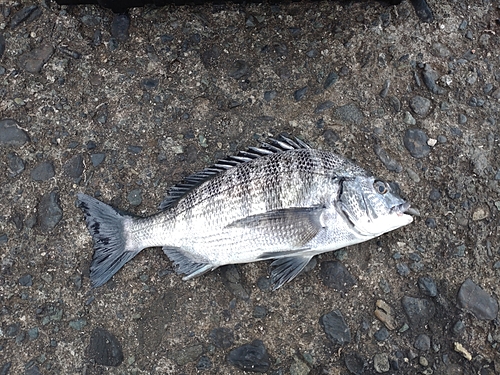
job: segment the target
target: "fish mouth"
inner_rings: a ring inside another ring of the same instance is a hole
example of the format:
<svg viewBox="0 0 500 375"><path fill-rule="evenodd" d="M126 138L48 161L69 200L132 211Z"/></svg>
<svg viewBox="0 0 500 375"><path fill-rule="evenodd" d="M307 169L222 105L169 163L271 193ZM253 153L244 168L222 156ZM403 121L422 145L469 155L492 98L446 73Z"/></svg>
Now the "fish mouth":
<svg viewBox="0 0 500 375"><path fill-rule="evenodd" d="M411 204L407 202L398 205L391 208L391 213L394 213L400 216L407 214L415 216L420 216L420 213L418 209L411 207Z"/></svg>

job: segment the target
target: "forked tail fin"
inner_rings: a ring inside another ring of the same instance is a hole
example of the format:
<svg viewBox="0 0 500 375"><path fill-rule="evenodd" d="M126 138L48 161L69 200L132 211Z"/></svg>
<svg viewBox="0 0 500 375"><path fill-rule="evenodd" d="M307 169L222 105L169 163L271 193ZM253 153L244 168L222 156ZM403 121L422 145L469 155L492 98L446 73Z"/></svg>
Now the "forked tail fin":
<svg viewBox="0 0 500 375"><path fill-rule="evenodd" d="M88 229L93 237L94 249L94 253L90 268L90 276L92 287L99 287L109 280L126 263L139 253L143 249L131 249L127 248L126 230L125 227L127 221L132 219L132 217L122 214L110 206L94 198L82 193L77 194L78 201L78 205L84 213Z"/></svg>

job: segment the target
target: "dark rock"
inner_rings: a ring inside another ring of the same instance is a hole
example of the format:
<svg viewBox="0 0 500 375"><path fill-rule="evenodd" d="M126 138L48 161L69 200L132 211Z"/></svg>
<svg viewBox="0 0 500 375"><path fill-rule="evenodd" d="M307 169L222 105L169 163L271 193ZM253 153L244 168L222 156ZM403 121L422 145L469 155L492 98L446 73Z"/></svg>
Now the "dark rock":
<svg viewBox="0 0 500 375"><path fill-rule="evenodd" d="M78 178L82 175L84 168L83 160L83 156L80 154L74 156L65 163L63 167L64 173L69 177L74 178Z"/></svg>
<svg viewBox="0 0 500 375"><path fill-rule="evenodd" d="M350 343L351 339L350 329L344 319L340 310L335 310L320 317L320 324L324 330L327 337L333 344L341 346L345 345Z"/></svg>
<svg viewBox="0 0 500 375"><path fill-rule="evenodd" d="M147 78L142 80L142 85L146 90L150 90L155 88L158 86L159 82L159 80L155 78Z"/></svg>
<svg viewBox="0 0 500 375"><path fill-rule="evenodd" d="M356 281L352 275L342 263L338 261L326 261L321 263L321 267L320 276L323 283L327 286L335 289L339 291L345 292L352 288L356 283Z"/></svg>
<svg viewBox="0 0 500 375"><path fill-rule="evenodd" d="M14 323L7 325L4 331L6 336L9 337L14 337L19 333L20 329L20 324L18 323Z"/></svg>
<svg viewBox="0 0 500 375"><path fill-rule="evenodd" d="M37 181L45 181L53 177L54 177L55 173L54 168L52 163L48 161L44 161L39 164L32 170L30 175L31 175L32 180Z"/></svg>
<svg viewBox="0 0 500 375"><path fill-rule="evenodd" d="M394 110L396 113L401 111L401 101L395 96L390 96L388 99L391 106Z"/></svg>
<svg viewBox="0 0 500 375"><path fill-rule="evenodd" d="M271 91L266 91L264 94L264 99L268 102L269 102L275 98L276 98L277 94L278 93L274 90L269 90Z"/></svg>
<svg viewBox="0 0 500 375"><path fill-rule="evenodd" d="M88 350L88 356L99 365L110 366L117 366L123 362L123 354L121 345L113 334L102 328L99 327L94 329L91 335Z"/></svg>
<svg viewBox="0 0 500 375"><path fill-rule="evenodd" d="M293 96L296 101L299 101L303 99L308 90L308 87L306 86L295 91Z"/></svg>
<svg viewBox="0 0 500 375"><path fill-rule="evenodd" d="M6 244L8 242L8 238L7 234L2 234L4 233L0 234L0 244Z"/></svg>
<svg viewBox="0 0 500 375"><path fill-rule="evenodd" d="M42 196L42 197L38 206L38 221L40 228L43 232L47 232L53 229L59 222L62 219L63 213L59 203L59 195L57 191L53 191Z"/></svg>
<svg viewBox="0 0 500 375"><path fill-rule="evenodd" d="M405 277L409 275L410 271L410 270L407 264L405 263L397 263L396 266L397 271L401 276Z"/></svg>
<svg viewBox="0 0 500 375"><path fill-rule="evenodd" d="M119 42L124 42L128 40L129 36L128 32L130 24L130 16L126 13L114 13L112 22L111 27L111 35Z"/></svg>
<svg viewBox="0 0 500 375"><path fill-rule="evenodd" d="M333 107L334 105L334 103L332 101L328 100L317 105L317 106L314 112L317 114L321 113Z"/></svg>
<svg viewBox="0 0 500 375"><path fill-rule="evenodd" d="M429 199L433 202L437 202L441 197L441 193L438 189L432 188L432 189L429 195Z"/></svg>
<svg viewBox="0 0 500 375"><path fill-rule="evenodd" d="M422 351L426 351L430 349L430 344L431 344L429 335L424 334L419 334L415 340L414 345L415 348Z"/></svg>
<svg viewBox="0 0 500 375"><path fill-rule="evenodd" d="M428 138L426 134L422 130L418 129L408 129L405 133L403 138L404 144L407 149L413 157L418 158L422 158L426 156L430 153L430 148L427 143Z"/></svg>
<svg viewBox="0 0 500 375"><path fill-rule="evenodd" d="M25 164L23 160L17 154L13 152L9 152L7 155L7 165L10 178L11 177L15 177L17 176L24 171L25 167Z"/></svg>
<svg viewBox="0 0 500 375"><path fill-rule="evenodd" d="M105 153L97 153L95 154L91 154L90 158L93 165L95 167L99 166L105 159L106 155Z"/></svg>
<svg viewBox="0 0 500 375"><path fill-rule="evenodd" d="M143 147L142 146L130 145L127 147L127 151L128 151L134 154L138 154L142 152Z"/></svg>
<svg viewBox="0 0 500 375"><path fill-rule="evenodd" d="M375 153L379 158L387 169L390 171L397 172L395 173L400 173L403 169L400 163L399 163L388 154L385 149L380 146L379 144L375 144L374 149Z"/></svg>
<svg viewBox="0 0 500 375"><path fill-rule="evenodd" d="M263 373L267 372L270 366L270 360L266 348L261 340L254 340L251 344L246 344L231 351L227 358L228 362L242 370L246 371Z"/></svg>
<svg viewBox="0 0 500 375"><path fill-rule="evenodd" d="M18 281L21 286L32 286L32 276L28 274L19 278Z"/></svg>
<svg viewBox="0 0 500 375"><path fill-rule="evenodd" d="M434 20L433 13L431 9L425 0L412 0L411 2L414 8L417 15L422 22L430 23Z"/></svg>
<svg viewBox="0 0 500 375"><path fill-rule="evenodd" d="M80 59L82 55L81 54L81 53L70 49L64 46L59 46L58 49L61 52L67 56L68 56L74 59Z"/></svg>
<svg viewBox="0 0 500 375"><path fill-rule="evenodd" d="M345 364L347 368L352 374L357 375L361 375L363 374L366 367L366 362L359 354L354 352L355 353L350 353L346 354L344 358Z"/></svg>
<svg viewBox="0 0 500 375"><path fill-rule="evenodd" d="M364 116L362 112L358 106L354 104L346 104L346 105L339 107L335 110L335 116L340 120L346 123L360 125L364 118Z"/></svg>
<svg viewBox="0 0 500 375"><path fill-rule="evenodd" d="M271 279L268 277L262 276L264 277L259 277L257 281L257 286L260 290L265 291L270 290L271 288L272 282L271 284Z"/></svg>
<svg viewBox="0 0 500 375"><path fill-rule="evenodd" d="M10 24L10 28L13 29L15 28L24 21L28 19L32 13L36 11L38 8L37 4L25 7L17 12L12 16Z"/></svg>
<svg viewBox="0 0 500 375"><path fill-rule="evenodd" d="M406 315L407 315L412 326L418 327L422 327L426 325L434 316L436 312L435 306L433 302L426 299L416 298L407 296L403 296L402 302Z"/></svg>
<svg viewBox="0 0 500 375"><path fill-rule="evenodd" d="M332 85L336 83L339 77L337 73L333 72L330 72L326 78L324 83L323 88L326 89L330 88Z"/></svg>
<svg viewBox="0 0 500 375"><path fill-rule="evenodd" d="M130 191L127 196L127 199L132 206L137 206L141 204L142 202L142 190L140 189L135 189L131 191Z"/></svg>
<svg viewBox="0 0 500 375"><path fill-rule="evenodd" d="M215 46L211 48L202 52L201 55L201 60L205 67L208 68L216 65L218 61L221 54L221 49L217 46Z"/></svg>
<svg viewBox="0 0 500 375"><path fill-rule="evenodd" d="M418 285L423 294L427 295L428 296L433 297L437 296L437 287L434 281L431 277L425 276L424 277L420 277L418 280Z"/></svg>
<svg viewBox="0 0 500 375"><path fill-rule="evenodd" d="M437 224L434 218L428 218L425 220L425 224L430 228L433 229L437 227Z"/></svg>
<svg viewBox="0 0 500 375"><path fill-rule="evenodd" d="M223 283L226 287L234 296L239 298L243 300L248 300L250 296L246 289L245 289L241 283L241 278L238 267L235 265L228 265L220 268Z"/></svg>
<svg viewBox="0 0 500 375"><path fill-rule="evenodd" d="M445 90L441 87L436 84L436 80L439 78L437 72L433 70L430 66L431 65L426 64L423 74L423 79L424 83L431 92L438 95L441 95L445 93Z"/></svg>
<svg viewBox="0 0 500 375"><path fill-rule="evenodd" d="M498 313L498 301L485 291L478 285L474 283L471 279L467 279L460 288L458 295L458 301L460 306L467 311L473 314L477 319L484 320L492 320L496 318Z"/></svg>
<svg viewBox="0 0 500 375"><path fill-rule="evenodd" d="M43 66L49 59L54 52L54 48L50 45L43 45L23 54L19 58L19 63L20 67L30 73L39 73Z"/></svg>
<svg viewBox="0 0 500 375"><path fill-rule="evenodd" d="M0 33L0 59L1 59L5 50L6 44L5 38L2 33L1 35Z"/></svg>
<svg viewBox="0 0 500 375"><path fill-rule="evenodd" d="M234 344L234 334L232 330L228 328L222 327L220 328L216 328L212 330L209 334L209 339L212 344L219 348L226 349L230 347Z"/></svg>
<svg viewBox="0 0 500 375"><path fill-rule="evenodd" d="M37 327L33 327L28 330L28 334L29 340L36 340L38 338L39 334L39 328Z"/></svg>
<svg viewBox="0 0 500 375"><path fill-rule="evenodd" d="M253 317L258 318L264 318L267 314L267 310L265 307L261 306L255 306L254 310L253 311Z"/></svg>
<svg viewBox="0 0 500 375"><path fill-rule="evenodd" d="M386 340L389 336L389 332L386 327L382 327L376 332L375 332L374 336L376 340L381 342Z"/></svg>
<svg viewBox="0 0 500 375"><path fill-rule="evenodd" d="M11 119L0 120L0 146L21 146L29 141L28 133L22 129L21 129L16 121Z"/></svg>
<svg viewBox="0 0 500 375"><path fill-rule="evenodd" d="M422 117L424 117L429 113L431 105L431 101L428 99L424 97L418 96L416 96L411 99L409 104L412 110L418 115Z"/></svg>
<svg viewBox="0 0 500 375"><path fill-rule="evenodd" d="M383 88L379 94L381 98L385 98L387 96L390 86L391 81L388 79L386 80L385 80Z"/></svg>
<svg viewBox="0 0 500 375"><path fill-rule="evenodd" d="M324 138L326 143L331 147L334 147L336 142L338 142L340 138L339 137L336 132L335 132L331 129L327 129L323 134L323 138Z"/></svg>
<svg viewBox="0 0 500 375"><path fill-rule="evenodd" d="M209 357L205 356L201 356L196 366L197 370L202 371L210 370L212 367L212 362Z"/></svg>
<svg viewBox="0 0 500 375"><path fill-rule="evenodd" d="M249 66L247 62L242 60L236 60L233 64L230 71L229 76L237 80L241 79L244 77L249 75Z"/></svg>
<svg viewBox="0 0 500 375"><path fill-rule="evenodd" d="M460 320L456 322L453 327L453 333L459 335L463 333L465 329L465 325L463 321Z"/></svg>
<svg viewBox="0 0 500 375"><path fill-rule="evenodd" d="M0 368L0 375L6 375L8 374L12 364L12 362L6 362L8 363L4 363Z"/></svg>

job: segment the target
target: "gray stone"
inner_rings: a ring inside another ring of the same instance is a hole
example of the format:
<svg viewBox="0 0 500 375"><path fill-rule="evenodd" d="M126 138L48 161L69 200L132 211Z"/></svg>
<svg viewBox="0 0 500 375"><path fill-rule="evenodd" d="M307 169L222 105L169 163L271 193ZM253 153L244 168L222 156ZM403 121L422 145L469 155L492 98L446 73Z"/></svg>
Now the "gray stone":
<svg viewBox="0 0 500 375"><path fill-rule="evenodd" d="M428 351L430 348L431 341L429 336L425 334L419 334L415 340L414 345L415 348L422 351Z"/></svg>
<svg viewBox="0 0 500 375"><path fill-rule="evenodd" d="M68 176L72 178L78 178L82 175L84 168L83 160L83 156L80 154L74 156L65 163L63 167L64 173Z"/></svg>
<svg viewBox="0 0 500 375"><path fill-rule="evenodd" d="M418 280L418 285L423 294L427 295L428 296L433 297L437 296L437 287L434 281L431 277L427 276L423 276L425 277L420 277Z"/></svg>
<svg viewBox="0 0 500 375"><path fill-rule="evenodd" d="M230 70L229 76L237 80L241 79L244 77L249 75L249 66L247 62L243 60L236 60L233 64Z"/></svg>
<svg viewBox="0 0 500 375"><path fill-rule="evenodd" d="M224 327L216 328L212 330L209 334L209 339L212 344L219 348L226 349L231 347L234 343L234 334L231 329Z"/></svg>
<svg viewBox="0 0 500 375"><path fill-rule="evenodd" d="M26 131L20 128L18 124L15 120L9 119L0 120L0 147L5 146L21 146L29 141L29 137Z"/></svg>
<svg viewBox="0 0 500 375"><path fill-rule="evenodd" d="M351 335L349 327L345 321L342 314L339 310L335 310L320 317L320 324L325 332L329 340L334 344L339 346L343 346L349 344L351 340Z"/></svg>
<svg viewBox="0 0 500 375"><path fill-rule="evenodd" d="M142 190L140 189L135 189L131 191L130 191L127 196L127 199L132 206L137 206L141 204L142 202Z"/></svg>
<svg viewBox="0 0 500 375"><path fill-rule="evenodd" d="M19 278L18 281L21 286L32 286L33 282L32 281L32 276L28 274Z"/></svg>
<svg viewBox="0 0 500 375"><path fill-rule="evenodd" d="M96 154L91 154L90 158L93 166L96 167L100 165L105 159L106 155L105 153L94 153Z"/></svg>
<svg viewBox="0 0 500 375"><path fill-rule="evenodd" d="M308 87L306 86L303 87L295 91L293 96L296 101L299 101L303 99L308 90Z"/></svg>
<svg viewBox="0 0 500 375"><path fill-rule="evenodd" d="M416 96L411 99L409 104L410 104L411 109L418 115L422 117L425 117L429 113L431 105L431 101L428 99L424 97L420 96Z"/></svg>
<svg viewBox="0 0 500 375"><path fill-rule="evenodd" d="M7 155L7 165L10 178L11 177L15 177L17 176L24 171L25 167L25 164L23 160L17 154L13 152L9 152Z"/></svg>
<svg viewBox="0 0 500 375"><path fill-rule="evenodd" d="M111 35L119 42L124 42L128 40L129 36L128 32L130 24L130 16L126 13L114 13L112 22L111 27Z"/></svg>
<svg viewBox="0 0 500 375"><path fill-rule="evenodd" d="M430 148L427 143L428 138L426 134L422 130L413 128L415 129L408 129L405 133L403 138L404 144L406 148L414 158L422 158L426 156L430 153Z"/></svg>
<svg viewBox="0 0 500 375"><path fill-rule="evenodd" d="M390 369L390 365L388 355L384 353L376 353L373 359L374 368L377 373L384 373L389 371Z"/></svg>
<svg viewBox="0 0 500 375"><path fill-rule="evenodd" d="M13 29L17 27L20 24L28 19L35 11L39 9L37 5L31 5L26 7L25 7L17 12L12 16L10 24L10 28Z"/></svg>
<svg viewBox="0 0 500 375"><path fill-rule="evenodd" d="M270 360L266 348L261 340L254 340L252 343L244 345L232 350L227 357L228 362L242 370L246 371L262 373L267 372L270 366Z"/></svg>
<svg viewBox="0 0 500 375"><path fill-rule="evenodd" d="M63 212L59 202L59 194L56 190L46 194L42 197L38 206L38 221L40 228L43 232L48 232L52 230L59 222L62 218Z"/></svg>
<svg viewBox="0 0 500 375"><path fill-rule="evenodd" d="M376 340L381 342L386 340L389 336L389 332L386 327L382 327L376 332L375 332L374 336Z"/></svg>
<svg viewBox="0 0 500 375"><path fill-rule="evenodd" d="M346 123L360 125L364 118L364 116L362 112L358 106L354 104L346 104L346 105L339 107L335 110L335 116L340 120Z"/></svg>
<svg viewBox="0 0 500 375"><path fill-rule="evenodd" d="M321 267L320 276L324 285L330 287L339 291L345 292L352 288L356 284L356 280L352 275L342 263L338 261L326 261L321 263Z"/></svg>
<svg viewBox="0 0 500 375"><path fill-rule="evenodd" d="M315 113L318 114L322 113L327 110L333 107L334 105L334 103L332 101L328 100L317 105L316 110L315 108Z"/></svg>
<svg viewBox="0 0 500 375"><path fill-rule="evenodd" d="M40 163L31 171L30 175L33 181L44 181L48 180L53 177L54 177L55 173L55 171L52 163L48 161L44 161Z"/></svg>
<svg viewBox="0 0 500 375"><path fill-rule="evenodd" d="M326 78L324 83L323 88L326 89L330 88L332 85L336 83L339 77L337 73L333 72L330 72Z"/></svg>
<svg viewBox="0 0 500 375"><path fill-rule="evenodd" d="M436 80L439 78L437 72L433 70L430 66L431 65L426 64L423 74L423 79L424 83L429 90L430 91L435 94L440 95L444 94L445 90L436 84Z"/></svg>
<svg viewBox="0 0 500 375"><path fill-rule="evenodd" d="M102 328L98 327L93 330L90 339L90 343L88 349L88 356L99 365L110 366L117 366L123 362L123 354L121 345L114 335Z"/></svg>
<svg viewBox="0 0 500 375"><path fill-rule="evenodd" d="M241 282L241 278L238 267L235 265L228 265L220 268L223 283L226 287L234 296L243 300L249 300L250 296L248 292L244 287Z"/></svg>
<svg viewBox="0 0 500 375"><path fill-rule="evenodd" d="M309 374L310 370L306 363L296 357L295 356L294 361L290 367L290 375L305 375Z"/></svg>
<svg viewBox="0 0 500 375"><path fill-rule="evenodd" d="M355 353L349 353L344 356L345 365L350 372L355 375L361 375L363 374L366 367L366 362L359 354L354 352Z"/></svg>
<svg viewBox="0 0 500 375"><path fill-rule="evenodd" d="M435 306L433 302L426 299L403 296L402 302L405 312L412 326L417 327L422 327L426 325L434 316L436 312Z"/></svg>
<svg viewBox="0 0 500 375"><path fill-rule="evenodd" d="M30 73L39 73L44 65L49 59L54 52L54 48L50 45L43 45L23 54L19 58L19 64L21 68Z"/></svg>
<svg viewBox="0 0 500 375"><path fill-rule="evenodd" d="M264 99L268 102L269 102L275 98L276 98L277 94L278 93L274 90L271 90L264 92Z"/></svg>
<svg viewBox="0 0 500 375"><path fill-rule="evenodd" d="M460 306L467 311L473 314L478 320L492 320L496 318L498 313L498 301L485 291L478 285L474 283L471 279L467 279L460 288L458 295L458 301Z"/></svg>
<svg viewBox="0 0 500 375"><path fill-rule="evenodd" d="M69 326L74 329L80 331L87 325L87 320L84 318L77 318L79 319L72 320L69 322Z"/></svg>

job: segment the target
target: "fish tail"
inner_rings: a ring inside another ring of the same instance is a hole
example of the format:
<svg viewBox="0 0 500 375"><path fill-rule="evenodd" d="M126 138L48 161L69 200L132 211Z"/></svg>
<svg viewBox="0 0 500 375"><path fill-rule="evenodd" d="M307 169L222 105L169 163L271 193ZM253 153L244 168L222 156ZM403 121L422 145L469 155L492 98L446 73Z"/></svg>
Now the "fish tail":
<svg viewBox="0 0 500 375"><path fill-rule="evenodd" d="M93 238L94 248L94 253L90 268L90 276L92 288L98 287L104 284L130 260L142 250L142 248L130 248L131 246L127 244L127 236L126 223L132 219L132 217L121 213L112 207L94 198L82 193L77 194L78 202L78 206L84 212L87 226Z"/></svg>

